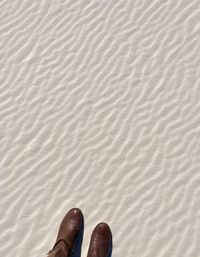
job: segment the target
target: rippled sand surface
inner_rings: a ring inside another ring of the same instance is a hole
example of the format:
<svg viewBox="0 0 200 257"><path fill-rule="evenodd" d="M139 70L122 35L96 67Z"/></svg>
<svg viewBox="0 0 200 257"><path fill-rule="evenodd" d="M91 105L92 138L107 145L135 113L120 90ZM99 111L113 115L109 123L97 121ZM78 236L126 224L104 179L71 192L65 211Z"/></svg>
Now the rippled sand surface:
<svg viewBox="0 0 200 257"><path fill-rule="evenodd" d="M44 257L53 244L59 224L66 211L73 207L80 207L85 215L85 235L82 255L86 257L91 231L99 221L109 222L114 236L113 257L200 257L200 18L200 2L196 0L152 0L107 0L63 0L50 1L46 0L0 0L0 7L0 252L0 256L13 257Z"/></svg>

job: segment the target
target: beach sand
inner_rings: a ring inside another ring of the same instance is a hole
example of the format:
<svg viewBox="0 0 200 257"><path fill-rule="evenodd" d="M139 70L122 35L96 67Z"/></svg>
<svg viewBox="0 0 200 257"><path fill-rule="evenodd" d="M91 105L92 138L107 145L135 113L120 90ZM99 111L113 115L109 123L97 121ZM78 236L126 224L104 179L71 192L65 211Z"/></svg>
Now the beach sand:
<svg viewBox="0 0 200 257"><path fill-rule="evenodd" d="M82 256L86 257L90 236L96 224L102 221L109 223L113 233L113 257L197 257L200 253L200 95L200 8L199 1L146 0L142 1L124 0L109 1L91 0L70 1L5 0L0 2L0 200L0 256L13 257L44 257L53 245L59 225L65 213L72 207L80 207L85 215L85 233Z"/></svg>

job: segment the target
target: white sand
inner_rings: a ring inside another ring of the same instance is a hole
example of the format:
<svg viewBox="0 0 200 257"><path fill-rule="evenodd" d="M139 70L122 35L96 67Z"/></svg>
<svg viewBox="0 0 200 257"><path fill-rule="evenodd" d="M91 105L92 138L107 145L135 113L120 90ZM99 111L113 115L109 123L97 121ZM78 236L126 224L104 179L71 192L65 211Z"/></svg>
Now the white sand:
<svg viewBox="0 0 200 257"><path fill-rule="evenodd" d="M114 246L113 257L200 257L200 49L200 7L199 0L157 0L153 1L126 0L105 1L95 0L58 0L54 1L24 0L1 0L0 5L0 191L0 257L44 257L54 242L59 224L66 211L75 206L81 208L85 215L85 235L82 255L86 257L90 235L95 225L101 221L109 222L114 236Z"/></svg>

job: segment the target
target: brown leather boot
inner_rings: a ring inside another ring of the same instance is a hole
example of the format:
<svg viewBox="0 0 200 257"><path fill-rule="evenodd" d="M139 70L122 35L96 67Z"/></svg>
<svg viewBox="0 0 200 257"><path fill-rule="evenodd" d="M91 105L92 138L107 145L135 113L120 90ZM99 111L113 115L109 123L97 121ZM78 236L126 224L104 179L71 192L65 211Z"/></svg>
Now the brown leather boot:
<svg viewBox="0 0 200 257"><path fill-rule="evenodd" d="M102 222L103 223L99 223L95 228L92 233L87 257L109 257L111 256L112 248L112 236L110 228L107 224Z"/></svg>
<svg viewBox="0 0 200 257"><path fill-rule="evenodd" d="M83 228L84 224L83 215L80 209L76 208L73 208L66 214L61 223L58 233L57 238L52 250L49 251L48 256L49 257L68 257L72 256L72 254L76 252L76 257L80 256L81 247L83 232Z"/></svg>

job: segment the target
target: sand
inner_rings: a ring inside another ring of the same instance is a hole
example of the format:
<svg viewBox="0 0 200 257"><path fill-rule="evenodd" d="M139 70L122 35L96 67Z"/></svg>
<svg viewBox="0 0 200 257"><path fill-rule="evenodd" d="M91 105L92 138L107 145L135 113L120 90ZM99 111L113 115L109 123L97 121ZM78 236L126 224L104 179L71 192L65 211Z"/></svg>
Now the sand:
<svg viewBox="0 0 200 257"><path fill-rule="evenodd" d="M13 257L44 257L53 244L61 219L71 207L80 207L85 215L85 232L82 257L86 256L91 233L95 225L101 221L109 223L113 233L114 241L113 257L200 257L200 67L200 6L198 0L164 1L117 0L113 1L87 0L72 1L2 0L0 4L0 195L0 256Z"/></svg>

